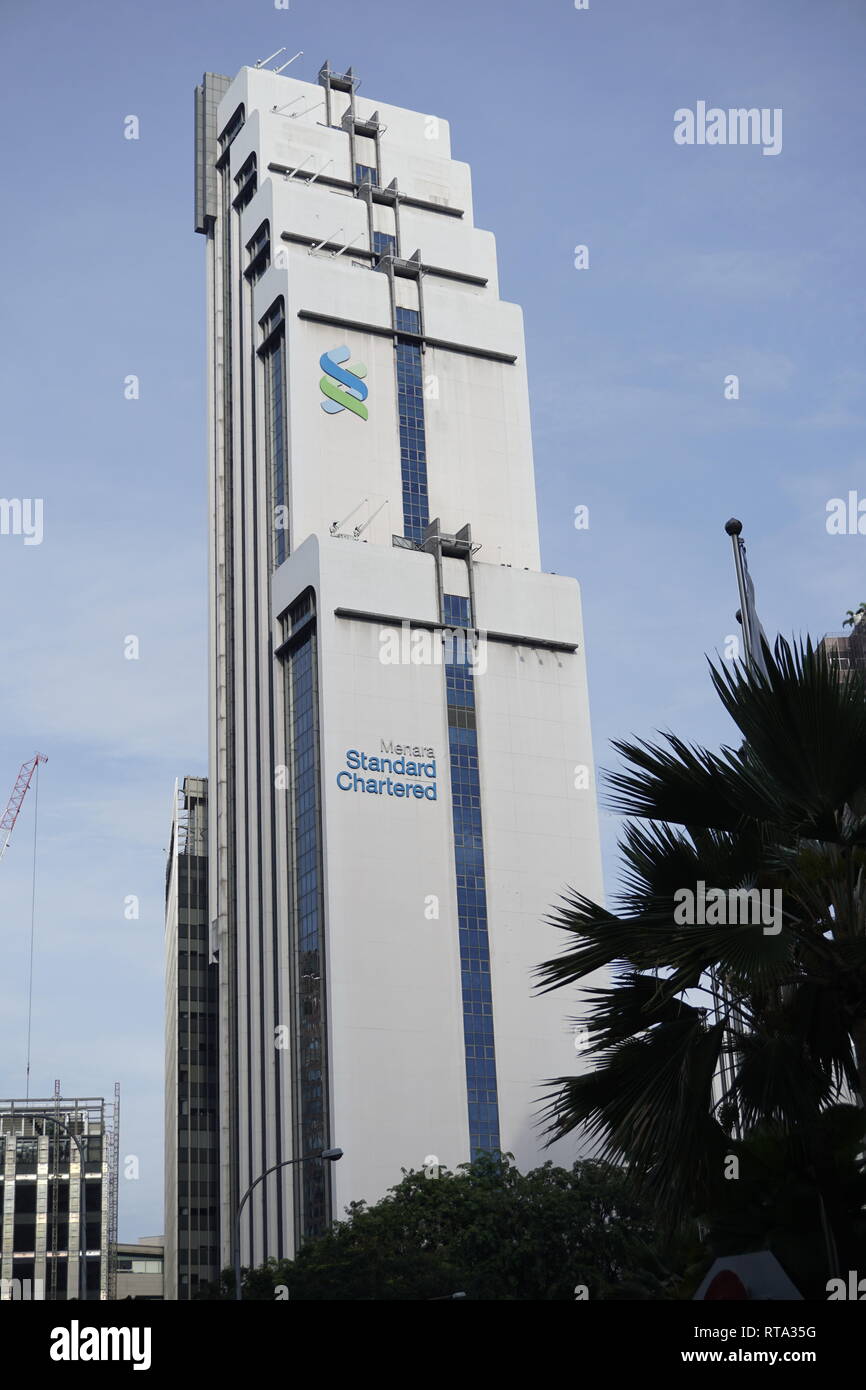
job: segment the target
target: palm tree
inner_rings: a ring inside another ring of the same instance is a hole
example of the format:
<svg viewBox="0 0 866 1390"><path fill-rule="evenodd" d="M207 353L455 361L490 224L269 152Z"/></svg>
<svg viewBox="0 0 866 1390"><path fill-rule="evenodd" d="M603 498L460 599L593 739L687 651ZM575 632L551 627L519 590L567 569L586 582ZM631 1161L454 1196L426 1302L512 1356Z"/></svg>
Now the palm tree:
<svg viewBox="0 0 866 1390"><path fill-rule="evenodd" d="M847 615L843 623L843 627L851 626L852 630L862 619L866 611L866 602L861 601L856 610L847 610Z"/></svg>
<svg viewBox="0 0 866 1390"><path fill-rule="evenodd" d="M616 742L627 769L610 777L614 808L629 817L621 844L627 870L615 913L572 891L549 919L569 936L563 953L538 968L540 990L574 985L603 970L606 982L587 984L590 1071L557 1080L546 1100L545 1121L551 1141L581 1128L604 1158L624 1163L675 1221L710 1205L737 1139L767 1124L780 1134L805 1134L817 1115L842 1100L866 1096L866 686L857 671L839 677L820 648L778 640L773 652L765 645L766 672L710 665L714 689L743 737L742 745L712 753L667 733L660 743ZM675 919L675 893L700 881L721 889L780 889L784 917L776 933L757 925L683 925ZM731 1059L726 1094L720 1097L717 1078L727 1050Z"/></svg>
<svg viewBox="0 0 866 1390"><path fill-rule="evenodd" d="M771 1248L804 1298L826 1299L826 1279L849 1269L862 1269L866 1245L866 1173L862 1160L866 1116L862 1109L842 1104L823 1111L806 1128L795 1135L769 1125L759 1126L738 1146L739 1164L738 1180L719 1183L705 1215L707 1241L714 1256ZM816 1204L816 1193L821 1193L822 1205Z"/></svg>

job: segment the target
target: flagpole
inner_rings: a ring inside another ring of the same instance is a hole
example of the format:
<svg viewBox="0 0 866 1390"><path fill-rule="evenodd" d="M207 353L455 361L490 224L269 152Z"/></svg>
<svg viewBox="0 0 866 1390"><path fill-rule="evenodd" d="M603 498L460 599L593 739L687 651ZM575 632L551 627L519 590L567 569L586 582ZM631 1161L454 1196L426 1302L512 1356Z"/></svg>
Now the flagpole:
<svg viewBox="0 0 866 1390"><path fill-rule="evenodd" d="M741 538L742 522L734 517L725 522L725 530L731 539L740 605L737 617L741 625L745 651L744 664L749 674L762 673L761 667L755 657L755 634L752 624L752 603L747 586L744 554L745 545ZM720 1078L723 1097L732 1093L734 1088L735 1068L732 1026L742 1022L732 994L725 980L720 975L717 984L724 1007L729 1017L727 1036L722 1044L720 1062ZM739 1108L736 1104L732 1127L734 1138L742 1137ZM762 630L756 615L758 630Z"/></svg>
<svg viewBox="0 0 866 1390"><path fill-rule="evenodd" d="M742 523L738 518L730 518L725 525L725 530L732 542L736 575L740 602L740 609L737 615L740 621L743 632L746 665L751 669L755 668L753 640L743 561L743 543L741 539Z"/></svg>

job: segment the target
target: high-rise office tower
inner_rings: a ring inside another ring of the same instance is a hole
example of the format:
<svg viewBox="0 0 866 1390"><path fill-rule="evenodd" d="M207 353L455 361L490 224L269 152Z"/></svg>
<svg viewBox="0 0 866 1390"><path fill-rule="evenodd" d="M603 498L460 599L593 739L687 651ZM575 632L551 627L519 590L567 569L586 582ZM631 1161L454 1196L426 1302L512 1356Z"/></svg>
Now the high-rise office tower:
<svg viewBox="0 0 866 1390"><path fill-rule="evenodd" d="M57 1301L114 1299L116 1286L119 1117L119 1087L111 1104L100 1098L61 1098L58 1089L51 1099L0 1100L0 1255L0 1298Z"/></svg>
<svg viewBox="0 0 866 1390"><path fill-rule="evenodd" d="M474 226L469 167L453 159L445 120L360 97L355 76L323 66L315 83L247 67L233 80L208 74L196 92L196 228L207 237L211 546L210 918L220 973L223 1259L227 1259L237 1199L272 1164L302 1159L259 1183L243 1211L243 1262L286 1253L353 1199L377 1200L408 1166L455 1166L486 1148L510 1150L522 1167L573 1153L568 1145L544 1152L536 1123L545 1081L581 1065L562 996L534 996L532 969L564 943L542 918L567 884L598 898L601 887L584 650L577 582L541 572L521 310L499 298L494 236ZM330 1144L345 1150L338 1165L314 1160Z"/></svg>
<svg viewBox="0 0 866 1390"><path fill-rule="evenodd" d="M166 1299L184 1301L219 1278L219 1187L218 1058L218 965L212 961L209 944L207 779L189 776L175 786L166 882L165 949L165 1195L164 1282Z"/></svg>

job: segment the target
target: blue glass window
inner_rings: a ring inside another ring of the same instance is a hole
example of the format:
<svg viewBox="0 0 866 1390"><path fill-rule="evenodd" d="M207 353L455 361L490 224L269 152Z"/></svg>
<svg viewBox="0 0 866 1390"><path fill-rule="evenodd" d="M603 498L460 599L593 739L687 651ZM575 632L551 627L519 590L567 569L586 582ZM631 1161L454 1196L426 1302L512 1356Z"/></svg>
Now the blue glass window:
<svg viewBox="0 0 866 1390"><path fill-rule="evenodd" d="M370 183L373 187L378 186L378 172L374 167L361 164L355 164L355 180L357 184Z"/></svg>
<svg viewBox="0 0 866 1390"><path fill-rule="evenodd" d="M425 423L421 355L421 345L398 337L396 351L401 468L405 536L419 543L429 519ZM397 307L396 312L397 331L420 332L420 316L419 311Z"/></svg>
<svg viewBox="0 0 866 1390"><path fill-rule="evenodd" d="M453 646L445 666L455 856L467 1092L471 1155L500 1149L498 1098L493 1022L477 734L475 723L474 675L465 647ZM446 593L443 597L443 621L450 627L469 628L471 621L469 598Z"/></svg>
<svg viewBox="0 0 866 1390"><path fill-rule="evenodd" d="M396 256L397 250L397 243L396 236L378 231L373 231L372 247L373 251L377 257L386 256Z"/></svg>
<svg viewBox="0 0 866 1390"><path fill-rule="evenodd" d="M328 1147L323 891L321 849L320 767L316 629L312 591L308 591L292 607L283 628L293 635L287 657L287 741L290 757L292 821L291 846L296 1011L294 1021L296 1081L296 1153L307 1157ZM311 1162L300 1165L299 1181L301 1204L299 1226L305 1237L322 1233L330 1220L328 1164Z"/></svg>

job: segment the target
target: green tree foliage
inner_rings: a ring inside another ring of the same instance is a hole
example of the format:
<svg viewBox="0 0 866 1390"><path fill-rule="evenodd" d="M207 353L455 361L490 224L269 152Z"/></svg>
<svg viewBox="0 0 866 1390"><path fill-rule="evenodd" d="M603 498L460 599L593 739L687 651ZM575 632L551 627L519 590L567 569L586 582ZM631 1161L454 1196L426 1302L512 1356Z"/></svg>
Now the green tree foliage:
<svg viewBox="0 0 866 1390"><path fill-rule="evenodd" d="M703 1219L708 1229L707 1244L711 1257L771 1249L804 1298L825 1300L827 1280L851 1269L866 1270L866 1174L862 1156L866 1139L866 1113L859 1107L840 1104L822 1112L795 1134L771 1123L759 1126L743 1140L732 1143L730 1151L738 1160L736 1176L721 1180L713 1187Z"/></svg>
<svg viewBox="0 0 866 1390"><path fill-rule="evenodd" d="M376 1205L352 1204L346 1217L322 1237L305 1245L295 1261L273 1262L246 1275L244 1298L271 1299L282 1284L292 1300L433 1300L461 1293L472 1300L574 1300L583 1285L590 1299L652 1299L673 1297L686 1261L684 1244L672 1245L657 1228L619 1170L605 1164L578 1162L570 1171L549 1164L522 1175L508 1156L490 1156L433 1177L412 1170ZM231 1297L232 1273L225 1271L220 1292L210 1291L209 1297Z"/></svg>

